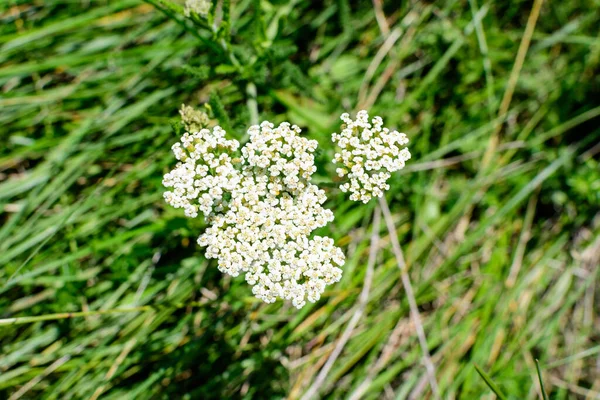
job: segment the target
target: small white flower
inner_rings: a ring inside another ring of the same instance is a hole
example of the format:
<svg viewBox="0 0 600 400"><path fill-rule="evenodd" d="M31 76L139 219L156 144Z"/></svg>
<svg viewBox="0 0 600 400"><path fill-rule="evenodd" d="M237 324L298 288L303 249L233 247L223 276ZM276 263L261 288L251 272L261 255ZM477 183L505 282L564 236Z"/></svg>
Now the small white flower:
<svg viewBox="0 0 600 400"><path fill-rule="evenodd" d="M206 16L210 12L211 4L211 0L186 0L184 9L184 13L186 17L190 17L192 11L197 14L202 16Z"/></svg>
<svg viewBox="0 0 600 400"><path fill-rule="evenodd" d="M350 181L340 185L340 189L344 192L350 192L350 200L367 203L372 197L381 197L389 187L387 181L392 173L403 168L411 156L407 147L399 148L409 143L406 134L384 128L382 119L377 116L372 119L370 124L368 112L363 110L357 113L356 120L352 120L346 112L340 117L343 122L341 133L332 133L332 140L342 150L335 154L333 162L342 164L342 168L337 168L336 172L339 177L347 177Z"/></svg>
<svg viewBox="0 0 600 400"><path fill-rule="evenodd" d="M284 122L276 128L269 121L264 121L260 126L256 125L249 129L250 140L242 149L243 156L250 166L261 169L265 169L270 179L278 178L285 187L292 190L302 189L316 170L313 153L317 146L317 141L309 140L298 135L301 131L298 126Z"/></svg>
<svg viewBox="0 0 600 400"><path fill-rule="evenodd" d="M225 130L216 125L212 130L205 129L192 133L187 132L182 135L181 142L174 144L172 148L176 158L180 161L173 170L163 176L163 186L174 189L163 194L166 202L176 208L183 208L186 216L196 218L199 210L206 216L211 215L216 204L221 202L224 191L230 192L237 186L240 178L239 171L234 167L230 154L237 150L239 143L235 140L225 140ZM219 155L218 159L215 154Z"/></svg>
<svg viewBox="0 0 600 400"><path fill-rule="evenodd" d="M331 238L317 236L310 238L312 232L333 220L333 213L322 206L326 199L324 192L310 182L311 175L316 171L313 154L318 142L299 136L301 129L286 122L277 127L266 121L259 126L253 126L248 131L250 139L241 150L242 158L234 162L234 153L240 145L236 140L225 140L225 132L218 126L211 130L205 129L192 133L186 132L172 148L178 162L175 168L164 176L163 185L173 189L164 193L165 201L177 208L183 208L187 216L196 218L201 211L210 225L198 239L198 244L206 248L206 257L216 259L220 271L235 277L243 273L255 296L269 304L279 298L289 300L299 309L308 302L318 301L326 286L340 280L345 256Z"/></svg>
<svg viewBox="0 0 600 400"><path fill-rule="evenodd" d="M276 194L255 176L252 166L245 165L242 174L242 180L238 188L231 193L230 208L227 213L216 215L210 219L211 225L197 241L202 246L207 246L206 257L218 259L219 270L233 276L245 274L246 280L253 288L253 295L268 303L273 302L278 298L291 300L293 305L300 308L308 301L314 302L318 300L327 285L339 281L342 272L339 267L344 264L344 256L340 248L334 246L333 239L320 237L308 238L311 232L333 220L333 213L321 207L326 199L323 191L306 181L304 188L286 191Z"/></svg>

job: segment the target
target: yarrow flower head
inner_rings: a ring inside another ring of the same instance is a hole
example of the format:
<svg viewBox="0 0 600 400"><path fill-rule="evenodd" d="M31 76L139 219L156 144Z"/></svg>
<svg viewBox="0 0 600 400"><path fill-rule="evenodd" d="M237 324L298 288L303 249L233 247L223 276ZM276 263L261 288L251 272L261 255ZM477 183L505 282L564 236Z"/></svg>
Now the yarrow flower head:
<svg viewBox="0 0 600 400"><path fill-rule="evenodd" d="M186 0L184 8L184 13L186 17L190 17L192 11L197 14L202 16L206 16L210 12L211 4L211 0Z"/></svg>
<svg viewBox="0 0 600 400"><path fill-rule="evenodd" d="M250 166L263 169L270 176L276 178L287 188L294 190L304 188L311 176L316 170L313 153L316 149L318 144L316 140L309 140L299 135L301 131L298 126L283 122L276 129L272 123L265 121L259 126L252 126L248 131L250 140L241 151Z"/></svg>
<svg viewBox="0 0 600 400"><path fill-rule="evenodd" d="M405 134L383 127L383 121L378 115L369 122L368 111L362 110L357 113L356 120L352 120L347 112L340 117L343 122L340 133L332 133L332 139L342 151L335 154L333 162L342 165L335 170L339 177L350 180L339 187L344 192L350 192L350 200L367 203L372 197L381 197L385 191L389 189L387 182L393 172L403 169L406 161L410 159L411 155L408 148L404 147L409 141Z"/></svg>
<svg viewBox="0 0 600 400"><path fill-rule="evenodd" d="M210 121L208 116L205 112L198 110L194 109L193 107L183 104L179 112L181 117L182 121L184 127L187 132L195 132L199 131L204 128L208 127Z"/></svg>
<svg viewBox="0 0 600 400"><path fill-rule="evenodd" d="M240 179L239 171L233 166L231 154L240 147L238 141L225 139L225 132L220 126L215 126L212 130L202 129L198 132L184 133L180 140L171 147L178 162L175 169L164 175L163 186L174 189L163 193L166 202L176 208L183 208L186 216L194 218L201 212L207 217L213 213L215 207L221 203L224 192L234 190Z"/></svg>
<svg viewBox="0 0 600 400"><path fill-rule="evenodd" d="M288 191L280 186L274 187L272 176L254 174L251 167L245 167L240 187L233 191L227 212L211 217L211 225L199 239L198 244L207 247L206 257L217 259L219 270L235 277L244 272L246 281L252 285L255 296L270 304L278 298L289 300L298 308L302 307L307 299L312 302L317 301L327 285L339 281L342 272L339 267L344 263L344 255L330 238L317 236L309 238L311 232L333 220L333 214L321 206L326 199L324 192L312 184L299 191Z"/></svg>
<svg viewBox="0 0 600 400"><path fill-rule="evenodd" d="M217 259L219 270L233 276L244 275L256 297L268 303L274 302L278 298L289 300L300 309L307 301L314 302L319 299L326 286L340 280L345 257L340 248L335 246L332 238L318 236L310 237L312 232L333 220L333 213L322 206L326 200L325 193L309 180L316 170L313 153L318 143L300 136L301 129L286 122L276 127L266 120L259 126L252 126L248 131L250 139L242 148L240 159L235 154L239 146L238 141L225 139L225 132L219 127L192 133L186 132L172 148L179 161L174 170L165 175L163 182L167 188L174 188L164 193L166 201L177 208L184 208L187 217L196 217L201 210L209 225L197 242L206 249L206 257Z"/></svg>

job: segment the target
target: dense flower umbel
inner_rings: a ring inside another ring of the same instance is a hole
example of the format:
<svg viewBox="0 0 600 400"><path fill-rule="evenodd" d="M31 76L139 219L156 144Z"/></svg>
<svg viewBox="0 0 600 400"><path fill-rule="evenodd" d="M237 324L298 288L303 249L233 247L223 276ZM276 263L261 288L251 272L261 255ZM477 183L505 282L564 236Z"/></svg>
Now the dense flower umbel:
<svg viewBox="0 0 600 400"><path fill-rule="evenodd" d="M201 110L197 110L190 106L182 104L181 109L179 111L184 128L188 132L197 132L204 128L208 127L210 120L207 114Z"/></svg>
<svg viewBox="0 0 600 400"><path fill-rule="evenodd" d="M275 178L288 188L293 190L304 188L311 176L316 170L313 153L316 149L318 144L316 140L309 140L298 135L301 131L299 127L285 122L275 128L272 123L265 121L259 126L252 126L248 131L251 140L242 148L242 154L250 166L264 169L269 176Z"/></svg>
<svg viewBox="0 0 600 400"><path fill-rule="evenodd" d="M197 14L202 16L206 16L210 12L211 4L211 0L186 0L184 8L184 14L190 18L191 12L195 12Z"/></svg>
<svg viewBox="0 0 600 400"><path fill-rule="evenodd" d="M298 308L302 307L307 299L312 302L317 301L327 285L339 281L342 271L338 267L344 263L344 255L331 238L316 237L308 239L311 232L333 220L333 214L321 206L326 199L323 191L311 183L301 190L283 191L273 188L272 176L254 174L251 167L245 167L240 186L232 192L227 212L210 218L211 225L199 239L198 244L207 247L206 257L218 259L219 270L233 276L244 273L246 281L253 286L253 293L260 299L269 303L279 298L290 300Z"/></svg>
<svg viewBox="0 0 600 400"><path fill-rule="evenodd" d="M350 199L367 203L373 196L381 197L385 190L389 189L387 182L392 172L402 169L411 156L407 147L401 148L409 142L405 134L390 130L382 126L384 121L378 116L374 117L369 124L368 112L363 110L357 113L356 120L352 120L347 112L340 116L343 122L341 133L333 133L332 139L342 151L334 155L334 163L339 163L343 166L336 169L338 176L348 178L349 182L343 183L339 188L344 192L351 192Z"/></svg>
<svg viewBox="0 0 600 400"><path fill-rule="evenodd" d="M230 154L238 149L239 143L235 140L225 140L225 131L216 125L212 130L203 129L198 132L191 133L185 132L181 138L181 143L175 143L172 147L173 152L179 161L174 170L164 175L163 186L174 189L163 194L166 202L176 208L183 208L186 216L195 218L200 210L207 217L213 213L214 207L221 203L224 191L229 192L236 188L240 179L239 171L234 167Z"/></svg>
<svg viewBox="0 0 600 400"><path fill-rule="evenodd" d="M317 146L316 142L299 136L300 129L285 122L277 127L266 121L259 126L252 126L248 132L251 140L241 149L242 159L235 159L233 153L240 147L237 141L224 139L225 132L219 127L184 134L180 142L172 147L179 162L174 170L165 175L163 184L173 190L165 193L166 202L178 208L184 208L187 216L196 217L199 210L205 215L209 226L197 241L206 248L206 257L217 259L220 271L234 276L244 273L247 282L252 285L255 296L269 303L279 298L291 300L293 305L300 308L308 301L314 302L319 299L326 286L340 280L342 271L339 267L344 264L344 255L331 238L317 236L310 238L312 232L333 220L333 213L322 206L326 199L324 192L309 182L315 170L313 153Z"/></svg>

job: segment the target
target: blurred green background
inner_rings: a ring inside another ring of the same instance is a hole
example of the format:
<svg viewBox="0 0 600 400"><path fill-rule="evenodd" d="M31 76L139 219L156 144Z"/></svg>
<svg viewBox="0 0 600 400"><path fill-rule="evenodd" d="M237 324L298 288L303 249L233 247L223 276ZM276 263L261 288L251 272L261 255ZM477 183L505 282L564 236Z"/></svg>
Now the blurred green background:
<svg viewBox="0 0 600 400"><path fill-rule="evenodd" d="M339 114L367 106L391 127L408 133L413 157L405 169L392 177L387 197L407 263L442 398L495 398L474 367L478 365L509 399L541 399L534 359L539 359L546 390L552 399L600 398L600 333L598 281L600 261L600 3L596 0L483 2L475 0L437 2L366 0L283 1L237 0L217 3L215 21L184 17L176 4L160 1L3 0L0 4L0 314L0 398L57 399L300 398L325 363L357 308L364 282L375 201L365 205L350 202L334 188L327 189L336 220L318 233L333 236L347 255L342 282L329 287L322 300L299 311L282 301L268 306L256 300L242 278L224 277L194 242L205 227L201 218L192 221L163 203L161 177L175 162L169 147L178 139L170 127L181 104L209 105L214 119L239 141L255 118L294 122L319 143L317 182L333 176L331 133L339 129ZM318 392L326 398L433 398L387 229L381 224L381 241L366 309Z"/></svg>

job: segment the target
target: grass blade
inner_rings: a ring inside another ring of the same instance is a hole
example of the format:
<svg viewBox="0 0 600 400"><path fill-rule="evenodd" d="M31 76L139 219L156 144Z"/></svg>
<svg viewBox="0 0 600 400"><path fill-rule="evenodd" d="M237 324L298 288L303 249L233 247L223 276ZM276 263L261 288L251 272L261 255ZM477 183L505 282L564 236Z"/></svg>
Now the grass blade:
<svg viewBox="0 0 600 400"><path fill-rule="evenodd" d="M497 384L493 381L489 375L485 372L476 364L474 364L475 368L479 375L480 375L487 385L496 395L500 400L507 400L506 396L502 393Z"/></svg>
<svg viewBox="0 0 600 400"><path fill-rule="evenodd" d="M544 385L541 371L538 359L535 359L536 368L539 381L540 387L542 394L543 400L548 400L548 398Z"/></svg>

